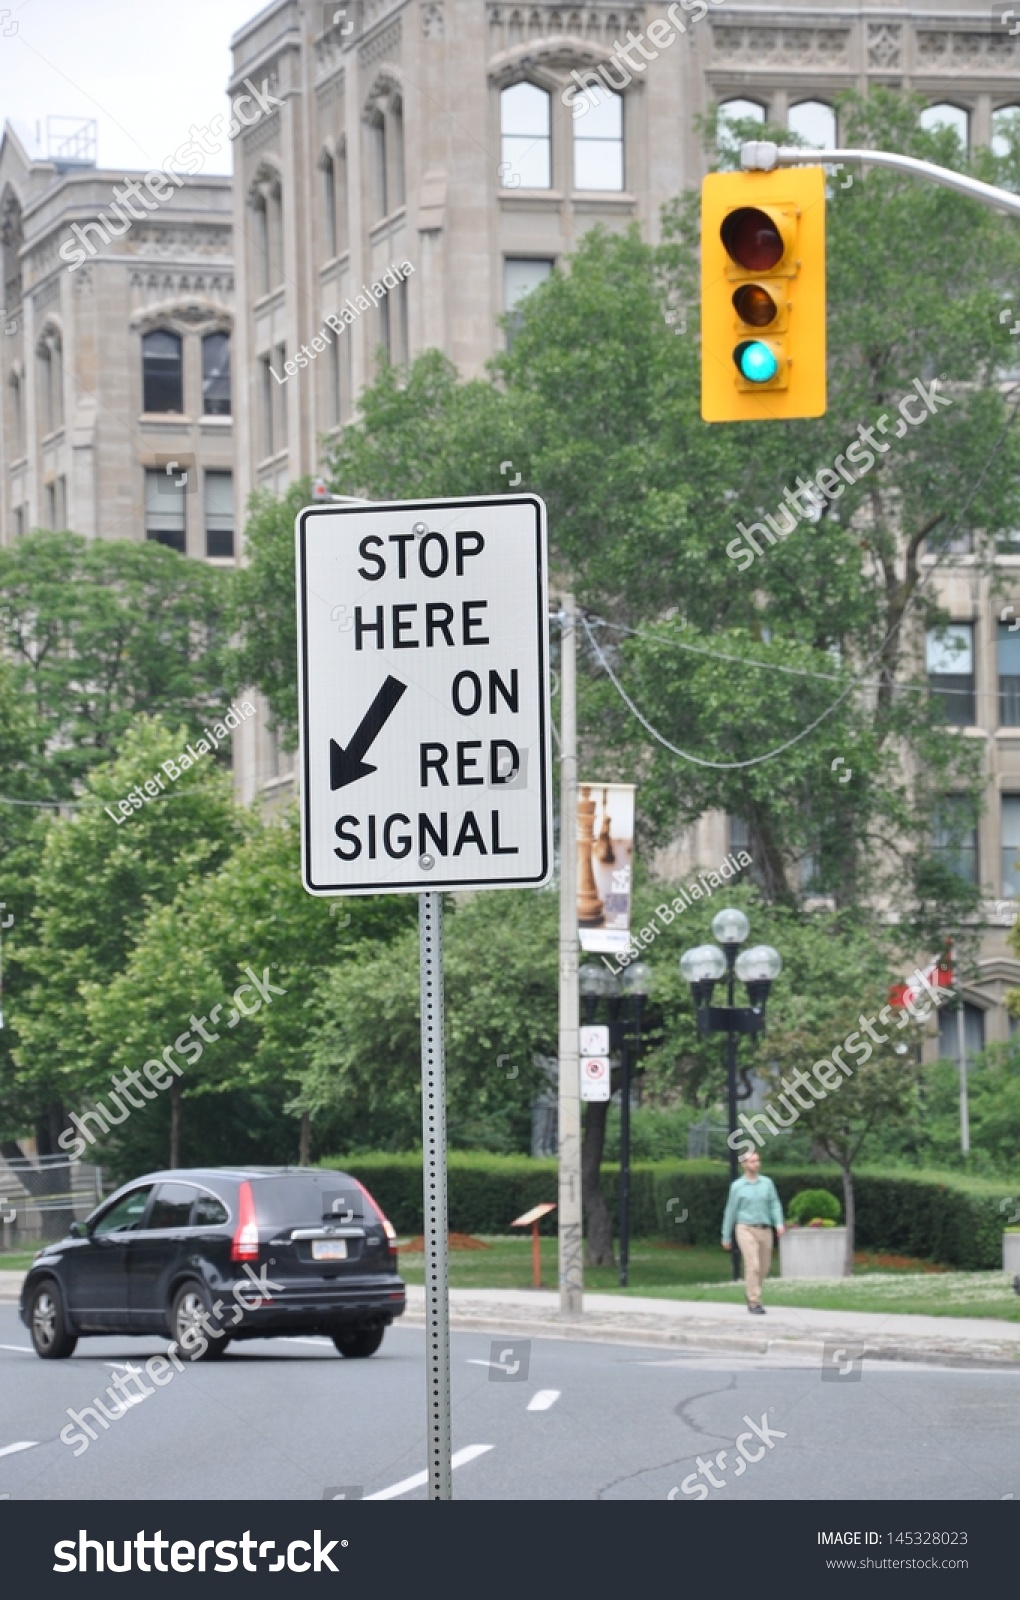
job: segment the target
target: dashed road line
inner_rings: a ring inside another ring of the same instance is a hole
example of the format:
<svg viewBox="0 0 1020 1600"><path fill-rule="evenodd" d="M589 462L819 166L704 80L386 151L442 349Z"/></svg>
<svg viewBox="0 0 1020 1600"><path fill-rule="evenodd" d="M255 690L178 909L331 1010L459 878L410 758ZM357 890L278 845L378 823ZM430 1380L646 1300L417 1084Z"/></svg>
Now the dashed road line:
<svg viewBox="0 0 1020 1600"><path fill-rule="evenodd" d="M387 1500L392 1499L425 1485L429 1480L428 1471L422 1471L383 1490L364 1496L365 1500ZM451 1460L451 1466L455 1469L466 1464L493 1449L493 1445L471 1445L454 1453Z"/></svg>
<svg viewBox="0 0 1020 1600"><path fill-rule="evenodd" d="M22 1441L0 1448L0 1457L11 1455L37 1446L38 1441Z"/></svg>
<svg viewBox="0 0 1020 1600"><path fill-rule="evenodd" d="M550 1409L560 1397L561 1391L550 1389L537 1391L528 1403L527 1410L538 1412Z"/></svg>

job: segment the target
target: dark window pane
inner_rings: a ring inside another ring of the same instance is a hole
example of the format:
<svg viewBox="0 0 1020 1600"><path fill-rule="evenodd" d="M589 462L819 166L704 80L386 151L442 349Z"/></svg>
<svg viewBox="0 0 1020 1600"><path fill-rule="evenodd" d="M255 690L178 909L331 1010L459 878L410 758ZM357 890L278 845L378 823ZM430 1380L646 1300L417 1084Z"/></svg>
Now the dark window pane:
<svg viewBox="0 0 1020 1600"><path fill-rule="evenodd" d="M333 1218L341 1220L351 1211L356 1219L362 1217L362 1194L352 1180L342 1181L337 1174L323 1173L321 1184L308 1177L296 1175L257 1179L252 1182L258 1218L261 1223L276 1226L315 1224Z"/></svg>
<svg viewBox="0 0 1020 1600"><path fill-rule="evenodd" d="M230 342L228 333L212 333L205 337L202 344L203 372L203 412L210 415L231 415L230 376Z"/></svg>
<svg viewBox="0 0 1020 1600"><path fill-rule="evenodd" d="M227 1209L221 1201L213 1195L200 1192L196 1201L193 1217L193 1226L213 1226L227 1223L229 1219Z"/></svg>
<svg viewBox="0 0 1020 1600"><path fill-rule="evenodd" d="M933 699L941 702L942 713L947 723L958 726L973 726L975 722L975 701L973 676L969 675L939 675L929 674L929 685Z"/></svg>
<svg viewBox="0 0 1020 1600"><path fill-rule="evenodd" d="M160 1229L183 1228L190 1225L192 1206L197 1193L191 1185L171 1182L160 1184L147 1224L147 1229Z"/></svg>
<svg viewBox="0 0 1020 1600"><path fill-rule="evenodd" d="M146 1185L131 1191L106 1212L93 1229L94 1234L102 1234L134 1228L140 1224L153 1185Z"/></svg>
<svg viewBox="0 0 1020 1600"><path fill-rule="evenodd" d="M977 884L978 874L977 851L977 830L972 820L972 806L964 796L947 796L936 809L933 831L933 853L946 869L958 875L969 883Z"/></svg>
<svg viewBox="0 0 1020 1600"><path fill-rule="evenodd" d="M984 1012L972 1004L964 1002L964 1047L969 1070L973 1063L974 1057L984 1049ZM957 1008L950 1010L944 1008L939 1011L939 1058L959 1062L959 1018Z"/></svg>
<svg viewBox="0 0 1020 1600"><path fill-rule="evenodd" d="M178 335L164 330L159 330L143 336L143 408L145 412L162 413L183 413L182 342Z"/></svg>

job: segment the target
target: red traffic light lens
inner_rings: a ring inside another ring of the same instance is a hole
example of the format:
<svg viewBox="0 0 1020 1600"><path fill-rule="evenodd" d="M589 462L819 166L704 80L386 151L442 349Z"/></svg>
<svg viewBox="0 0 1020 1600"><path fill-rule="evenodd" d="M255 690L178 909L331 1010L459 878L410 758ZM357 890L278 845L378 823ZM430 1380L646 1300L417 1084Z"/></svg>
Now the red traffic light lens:
<svg viewBox="0 0 1020 1600"><path fill-rule="evenodd" d="M722 242L729 255L742 267L751 271L768 271L779 263L784 253L784 243L777 224L764 212L754 207L741 207L730 213L725 219L721 228Z"/></svg>
<svg viewBox="0 0 1020 1600"><path fill-rule="evenodd" d="M774 321L778 313L778 306L772 294L763 286L755 284L748 284L739 288L732 296L732 302L739 318L746 324L756 327L765 327Z"/></svg>

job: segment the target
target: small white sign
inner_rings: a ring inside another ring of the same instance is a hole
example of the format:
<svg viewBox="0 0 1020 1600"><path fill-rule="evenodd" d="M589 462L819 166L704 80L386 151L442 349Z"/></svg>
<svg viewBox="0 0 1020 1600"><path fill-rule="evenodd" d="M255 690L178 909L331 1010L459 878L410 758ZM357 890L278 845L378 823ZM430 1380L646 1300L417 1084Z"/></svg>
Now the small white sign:
<svg viewBox="0 0 1020 1600"><path fill-rule="evenodd" d="M312 895L541 886L551 875L551 786L545 508L540 498L524 495L306 508L296 518L303 885Z"/></svg>
<svg viewBox="0 0 1020 1600"><path fill-rule="evenodd" d="M583 1056L580 1062L580 1096L583 1101L609 1101L611 1096L610 1062L607 1056Z"/></svg>
<svg viewBox="0 0 1020 1600"><path fill-rule="evenodd" d="M605 1025L582 1025L579 1030L579 1053L581 1057L592 1056L608 1056L610 1052L609 1039L609 1028Z"/></svg>

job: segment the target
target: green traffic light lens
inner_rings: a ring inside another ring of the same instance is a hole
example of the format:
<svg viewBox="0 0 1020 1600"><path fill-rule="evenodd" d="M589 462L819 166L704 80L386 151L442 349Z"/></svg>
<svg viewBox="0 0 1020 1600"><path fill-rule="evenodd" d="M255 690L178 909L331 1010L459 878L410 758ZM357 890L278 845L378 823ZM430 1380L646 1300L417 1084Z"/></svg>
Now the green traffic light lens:
<svg viewBox="0 0 1020 1600"><path fill-rule="evenodd" d="M738 369L746 380L753 383L766 383L775 377L778 371L778 360L770 347L760 341L746 341L735 348L734 357Z"/></svg>

